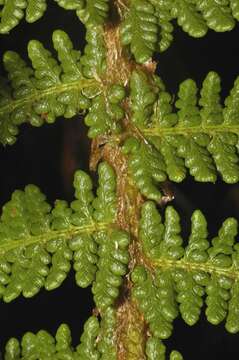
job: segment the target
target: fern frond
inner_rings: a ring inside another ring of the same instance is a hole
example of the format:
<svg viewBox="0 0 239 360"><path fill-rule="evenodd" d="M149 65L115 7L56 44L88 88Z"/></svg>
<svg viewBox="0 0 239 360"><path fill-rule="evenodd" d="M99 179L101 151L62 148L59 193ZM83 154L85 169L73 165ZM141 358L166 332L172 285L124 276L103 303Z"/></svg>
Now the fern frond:
<svg viewBox="0 0 239 360"><path fill-rule="evenodd" d="M150 0L155 9L155 15L157 19L157 22L159 26L158 31L158 38L157 47L160 52L162 52L166 50L171 44L173 40L173 36L172 33L174 28L171 22L173 18L172 14L171 13L171 6L172 8L171 0L163 0L165 1L159 0Z"/></svg>
<svg viewBox="0 0 239 360"><path fill-rule="evenodd" d="M70 0L72 1L66 0L55 0L60 6L67 10L75 10L78 17L87 27L89 26L102 25L106 20L108 16L109 8L109 0Z"/></svg>
<svg viewBox="0 0 239 360"><path fill-rule="evenodd" d="M28 51L34 70L26 65L17 53L9 51L4 54L4 65L9 75L9 81L13 92L8 83L3 80L0 96L0 141L4 144L14 144L19 126L23 123L28 122L34 126L41 126L44 122L52 123L60 116L70 118L89 109L88 114L85 118L86 124L90 127L89 136L93 137L110 132L118 132L120 128L119 121L125 116L121 103L125 96L125 90L123 86L116 84L107 84L103 86L101 78L105 70L105 48L102 29L97 27L92 27L86 31L88 43L82 57L80 51L73 49L72 43L67 34L60 30L56 30L53 34L53 45L58 54L59 63L54 59L49 51L45 49L39 41L35 40L30 41Z"/></svg>
<svg viewBox="0 0 239 360"><path fill-rule="evenodd" d="M186 0L176 0L173 5L171 11L173 18L177 19L177 21L178 25L182 27L182 29L186 32L191 36L198 38L198 37L202 37L206 34L208 29L203 14L200 14L197 10L197 4L194 2L190 2ZM210 25L209 23L208 26Z"/></svg>
<svg viewBox="0 0 239 360"><path fill-rule="evenodd" d="M131 51L139 63L143 63L147 61L151 56L153 52L156 48L157 38L157 19L154 13L155 9L150 3L149 1L143 0L136 0L130 2L130 7L125 20L122 24L121 29L121 39L123 45L130 45Z"/></svg>
<svg viewBox="0 0 239 360"><path fill-rule="evenodd" d="M200 94L201 96L199 101L199 105L201 105L200 115L205 125L219 125L223 123L222 106L220 102L220 90L221 92L220 78L216 72L210 71L206 77L203 82L202 87Z"/></svg>
<svg viewBox="0 0 239 360"><path fill-rule="evenodd" d="M166 358L166 348L162 341L159 339L155 337L151 337L147 340L146 345L146 350L147 360L165 360ZM183 360L183 358L181 354L177 351L174 350L170 353L169 360Z"/></svg>
<svg viewBox="0 0 239 360"><path fill-rule="evenodd" d="M34 69L27 66L17 53L9 51L4 54L4 65L9 75L9 84L3 80L0 96L0 142L5 145L14 143L21 124L27 122L34 126L41 126L44 122L53 123L58 117L71 118L79 113L84 113L89 110L84 122L90 127L88 135L92 138L109 132L118 133L121 128L119 122L125 115L121 103L126 96L124 87L118 84L102 84L102 77L106 69L105 56L105 46L103 36L103 29L99 27L90 27L87 31L87 43L83 55L77 50L73 49L73 45L67 34L59 29L53 33L53 44L58 55L59 63L54 59L49 51L45 49L39 41L33 39L28 46L28 53Z"/></svg>
<svg viewBox="0 0 239 360"><path fill-rule="evenodd" d="M130 137L125 142L122 148L122 152L129 155L128 166L130 176L132 177L136 185L142 194L148 198L157 201L161 201L161 193L155 184L165 181L167 176L165 172L166 168L163 159L154 147L149 144L146 144L137 140L136 138Z"/></svg>
<svg viewBox="0 0 239 360"><path fill-rule="evenodd" d="M130 81L131 97L132 121L139 126L143 127L143 126L147 125L148 117L149 119L153 112L153 106L157 98L157 94L160 88L160 83L156 80L158 79L155 75L154 81L150 82L150 78L148 78L146 74L142 71L133 71Z"/></svg>
<svg viewBox="0 0 239 360"><path fill-rule="evenodd" d="M95 199L92 190L92 182L88 175L80 170L75 173L74 183L76 200L72 202L70 208L64 200L56 200L53 210L45 200L45 197L35 185L28 185L24 191L17 190L13 193L12 198L3 208L0 224L0 296L5 302L10 302L22 293L24 297L31 297L38 293L42 287L49 290L59 287L66 277L72 265L76 272L76 283L82 287L88 287L94 280L94 287L99 289L100 297L104 289L99 283L103 282L106 287L108 279L120 282L120 275L126 272L128 259L127 248L129 241L128 234L111 228L116 221L116 194L115 173L107 163L101 163L99 167L100 185ZM100 236L103 234L105 244L101 243ZM114 283L115 293L118 286ZM107 265L104 264L107 258Z"/></svg>
<svg viewBox="0 0 239 360"><path fill-rule="evenodd" d="M127 232L120 230L113 230L112 232L108 233L101 231L94 237L99 247L99 253L100 259L98 263L98 270L96 274L96 279L92 287L92 291L94 295L94 300L98 308L103 312L114 303L115 299L119 296L119 289L122 283L122 278L127 272L127 266L129 261L128 246L131 241Z"/></svg>
<svg viewBox="0 0 239 360"><path fill-rule="evenodd" d="M87 115L84 120L86 125L90 127L90 130L88 131L88 135L91 139L98 135L107 133L110 131L114 133L120 132L121 128L119 121L123 119L125 114L123 109L120 104L125 96L125 90L123 86L119 85L113 85L108 88L106 92L98 96L92 100L92 104Z"/></svg>
<svg viewBox="0 0 239 360"><path fill-rule="evenodd" d="M86 78L99 78L103 74L106 69L106 50L103 35L103 31L102 27L97 26L91 27L87 29L86 34L86 39L87 43L84 50L84 54L81 59L81 62L83 66L82 72Z"/></svg>
<svg viewBox="0 0 239 360"><path fill-rule="evenodd" d="M11 51L4 54L4 64L5 68L9 74L9 79L13 89L12 96L1 97L0 120L0 139L3 144L12 144L15 140L15 136L18 131L17 127L24 122L29 122L35 126L40 126L45 121L52 124L58 116L71 117L80 111L82 111L89 107L90 101L82 92L83 88L95 87L96 83L83 77L80 64L80 52L73 49L72 43L67 34L60 30L53 32L53 44L58 53L59 58L61 65L58 64L49 51L45 49L41 43L35 40L30 41L28 51L34 70L26 65L19 55ZM8 87L6 88L7 94L9 93Z"/></svg>
<svg viewBox="0 0 239 360"><path fill-rule="evenodd" d="M239 4L237 0L230 0L230 5L232 12L233 17L237 20L239 20Z"/></svg>
<svg viewBox="0 0 239 360"><path fill-rule="evenodd" d="M17 339L13 338L9 340L6 346L5 359L8 360L42 358L47 359L58 359L62 357L66 356L70 359L75 359L74 352L71 343L71 335L69 327L66 324L62 324L58 329L56 333L55 339L47 332L41 329L36 335L30 332L29 332L24 335L20 344Z"/></svg>
<svg viewBox="0 0 239 360"><path fill-rule="evenodd" d="M184 249L182 245L181 229L177 212L170 206L166 208L164 224L154 202L145 202L142 208L139 233L140 245L150 267L154 269L154 275L142 265L136 266L130 277L134 284L132 295L143 313L152 333L156 338L163 339L167 338L172 334L173 321L180 312L187 325L193 325L198 321L204 302L203 298L206 293L206 317L210 323L217 324L226 319L226 329L233 334L239 331L238 320L239 304L237 300L239 275L238 266L238 244L235 244L235 238L238 233L238 222L232 218L225 220L217 236L212 239L211 244L208 240L207 225L206 219L198 209L194 212L191 219L192 223L191 233L188 244Z"/></svg>
<svg viewBox="0 0 239 360"><path fill-rule="evenodd" d="M47 8L47 0L3 0L0 5L1 9L0 18L0 34L5 34L10 32L14 27L18 25L20 21L24 18L28 23L32 23L36 21L42 17L45 12ZM75 10L78 17L86 26L102 25L106 20L108 16L109 8L109 0L62 0L55 0L58 5L67 10Z"/></svg>
<svg viewBox="0 0 239 360"><path fill-rule="evenodd" d="M127 265L129 261L128 246L130 242L129 234L122 230L112 229L108 232L102 231L98 232L95 236L95 240L99 247L98 254L100 258L97 266L98 268L95 281L92 287L92 291L94 295L94 300L98 308L103 312L108 306L112 305L119 294L119 288L122 282L122 276L126 274L127 270ZM116 188L115 175L112 169L106 162L100 164L98 171L99 171L99 183L100 185L97 191L97 198L92 202L95 209L94 213L94 217L97 221L109 223L113 223L116 219Z"/></svg>
<svg viewBox="0 0 239 360"><path fill-rule="evenodd" d="M94 315L88 318L84 325L84 329L80 339L80 343L75 349L72 345L71 332L68 326L65 324L60 325L54 337L47 332L43 330L40 331L36 334L29 332L24 335L20 343L16 338L12 338L7 342L5 352L4 360L29 360L34 359L55 360L59 359L78 360L116 360L116 347L114 331L116 324L116 316L114 308L109 307L100 321Z"/></svg>
<svg viewBox="0 0 239 360"><path fill-rule="evenodd" d="M233 29L239 18L238 1L236 0L227 1L219 3L217 0L199 0L195 1L185 0L139 0L135 1L130 1L121 26L121 36L122 44L130 47L131 52L134 56L137 62L144 63L150 59L155 51L165 51L170 45L173 39L172 33L174 28L172 22L175 18L179 26L191 36L197 38L205 36L209 28L218 32L229 31Z"/></svg>
<svg viewBox="0 0 239 360"><path fill-rule="evenodd" d="M45 12L47 7L46 0L4 0L2 5L0 17L1 21L0 22L0 34L6 34L16 26L17 26L21 19L25 18L27 22L32 23L36 21L43 16L44 12Z"/></svg>
<svg viewBox="0 0 239 360"><path fill-rule="evenodd" d="M105 311L102 317L101 322L101 330L99 334L98 341L99 339L98 348L101 356L100 360L117 360L117 351L116 342L117 338L115 330L117 325L117 321L116 310L112 307L108 307Z"/></svg>
<svg viewBox="0 0 239 360"><path fill-rule="evenodd" d="M203 82L199 98L196 83L191 79L186 80L180 84L177 101L173 104L172 97L164 88L159 79L148 78L137 71L137 77L133 74L131 84L131 92L130 97L133 122L154 146L155 157L159 158L165 175L163 180L157 181L165 181L166 173L171 181L180 182L186 177L187 168L196 181L205 182L216 182L218 172L226 183L236 183L239 179L239 160L237 147L239 128L239 117L238 106L239 102L238 81L237 78L229 95L225 100L225 106L221 106L220 93L220 79L217 73L210 71ZM133 151L129 151L129 168L131 173L131 164L134 160ZM134 78L140 78L140 87L136 87ZM147 166L149 173L154 177L152 170ZM143 141L139 147L147 146ZM174 105L179 110L174 112ZM152 103L156 96L158 101ZM151 99L150 103L146 99ZM144 195L144 190L140 189Z"/></svg>
<svg viewBox="0 0 239 360"><path fill-rule="evenodd" d="M90 359L94 360L98 360L99 358L99 352L97 351L96 344L96 339L99 334L100 330L99 322L97 318L95 316L91 316L85 323L84 326L84 330L80 340L81 340L81 344L77 346L77 355L79 355L75 358L90 360Z"/></svg>
<svg viewBox="0 0 239 360"><path fill-rule="evenodd" d="M220 32L229 31L233 29L235 25L235 22L231 13L231 9L230 6L232 5L227 3L229 2L219 3L214 0L204 1L206 0L199 0L197 3L197 7L198 9L202 14L204 18L207 23L208 27L215 31Z"/></svg>

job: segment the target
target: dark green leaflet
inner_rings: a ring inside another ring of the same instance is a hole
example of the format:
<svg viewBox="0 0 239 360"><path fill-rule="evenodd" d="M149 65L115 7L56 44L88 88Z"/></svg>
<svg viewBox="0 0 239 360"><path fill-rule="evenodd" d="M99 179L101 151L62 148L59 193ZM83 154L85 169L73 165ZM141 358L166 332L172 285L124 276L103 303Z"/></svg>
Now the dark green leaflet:
<svg viewBox="0 0 239 360"><path fill-rule="evenodd" d="M0 6L2 7L1 11L0 20L1 18L0 27L0 34L6 34L19 24L19 23L24 17L28 23L32 23L36 21L41 18L47 9L47 0L0 0ZM88 1L80 0L54 0L57 4L67 10L75 10L78 17L86 26L97 25L102 25L106 20L108 16L109 6L109 0L86 0Z"/></svg>
<svg viewBox="0 0 239 360"><path fill-rule="evenodd" d="M173 25L172 20L176 19L179 26L191 36L197 38L205 36L208 30L211 29L217 32L231 31L239 19L239 5L238 0L233 0L221 2L214 0L144 0L135 0L129 2L129 8L125 13L125 17L121 27L121 37L123 45L129 46L132 53L138 63L145 63L150 59L155 51L165 51L170 45L173 39Z"/></svg>
<svg viewBox="0 0 239 360"><path fill-rule="evenodd" d="M111 167L105 162L99 165L100 186L97 191L97 197L93 196L91 178L81 170L77 171L74 178L75 194L76 199L69 206L64 200L56 200L53 210L45 200L45 197L35 185L28 185L24 191L17 190L13 193L12 198L4 207L0 223L0 296L5 302L10 302L22 293L24 297L31 297L38 293L42 287L51 290L59 287L66 277L72 265L76 272L76 281L79 286L87 287L94 281L94 287L99 287L98 281L105 283L107 277L111 280L115 277L120 284L120 277L127 271L128 256L127 249L129 242L129 235L116 229L112 231L109 227L115 223L116 202L115 175ZM98 239L101 230L107 238L106 248ZM106 258L108 266L106 273L104 268ZM112 284L116 292L119 285Z"/></svg>
<svg viewBox="0 0 239 360"><path fill-rule="evenodd" d="M109 8L109 0L55 0L59 5L60 6L67 10L75 10L78 17L84 24L88 27L96 25L102 25L106 20L108 16Z"/></svg>
<svg viewBox="0 0 239 360"><path fill-rule="evenodd" d="M78 50L73 49L73 45L67 34L59 29L53 33L53 45L58 54L59 63L54 59L49 51L45 49L41 43L36 40L29 42L28 53L32 63L33 69L26 64L17 53L9 51L4 54L4 65L9 75L8 82L2 79L0 94L0 142L5 145L14 143L21 124L27 122L34 126L42 126L45 122L52 123L59 117L70 118L78 114L84 114L88 111L85 121L90 128L88 133L91 138L110 132L119 132L121 128L119 122L124 116L124 112L121 106L121 102L125 97L125 90L122 85L114 84L103 87L99 80L105 70L105 49L101 27L91 27L87 31L87 36L88 43L85 48L83 56Z"/></svg>
<svg viewBox="0 0 239 360"><path fill-rule="evenodd" d="M179 87L178 98L173 105L172 96L165 89L158 78L149 80L146 76L140 76L140 71L137 76L133 73L131 84L131 105L134 122L144 134L147 140L155 147L154 152L158 150L158 158L161 162L161 168L171 181L180 182L187 176L187 168L196 181L205 182L216 182L218 172L226 183L236 183L239 179L238 151L237 147L239 128L239 118L238 105L239 101L238 90L238 78L236 80L223 108L220 98L220 79L217 73L209 72L203 82L199 97L197 86L192 79L185 80ZM136 78L141 80L141 87L136 87ZM129 159L130 165L133 160L132 154ZM152 99L149 104L145 99ZM175 105L178 111L173 110ZM154 173L151 170L151 178ZM149 173L151 168L147 167ZM143 142L141 146L146 146Z"/></svg>
<svg viewBox="0 0 239 360"><path fill-rule="evenodd" d="M6 345L5 356L4 360L28 360L33 359L56 360L60 359L77 360L116 360L115 352L116 348L113 335L115 324L115 311L109 307L103 318L99 321L96 316L92 316L85 322L83 334L80 339L80 344L74 348L72 344L71 332L68 326L65 324L60 325L54 337L44 330L40 330L36 335L28 331L23 337L20 343L16 338L11 338Z"/></svg>
<svg viewBox="0 0 239 360"><path fill-rule="evenodd" d="M218 324L226 319L225 328L233 334L239 331L238 321L239 303L237 297L239 285L239 274L238 261L239 257L238 246L235 242L235 238L238 233L238 223L233 217L225 220L216 237L212 239L211 244L208 240L207 225L206 219L200 211L196 210L192 216L192 226L188 244L185 248L181 247L183 241L181 235L180 218L172 206L166 207L164 224L153 202L145 202L142 208L139 233L139 237L144 252L155 268L154 276L142 266L136 267L131 276L134 283L133 294L150 327L152 334L156 337L162 339L167 338L171 335L173 327L173 321L180 312L187 325L193 325L198 321L203 303L203 296L206 295L206 317L211 324Z"/></svg>
<svg viewBox="0 0 239 360"><path fill-rule="evenodd" d="M89 95L85 96L81 91L85 88L92 88L94 93L95 84L85 78L82 74L82 66L80 62L81 57L80 51L74 50L70 39L64 31L58 30L53 33L53 43L59 58L60 64L54 59L49 51L45 49L41 43L36 40L29 41L28 49L28 53L33 65L34 70L28 66L20 57L17 53L11 51L4 53L4 65L9 75L9 80L10 84L6 84L1 94L0 105L0 130L1 128L0 141L4 144L10 144L14 143L18 130L18 126L24 122L29 122L34 126L41 126L44 122L53 123L57 117L62 116L69 118L73 116L80 111L87 109L90 105Z"/></svg>
<svg viewBox="0 0 239 360"><path fill-rule="evenodd" d="M10 0L4 1L6 0L0 0L0 6L2 6L1 12L0 33L3 34L7 33L16 26L17 26L21 19L25 17L27 22L31 23L36 21L41 18L46 10L47 6L47 0Z"/></svg>

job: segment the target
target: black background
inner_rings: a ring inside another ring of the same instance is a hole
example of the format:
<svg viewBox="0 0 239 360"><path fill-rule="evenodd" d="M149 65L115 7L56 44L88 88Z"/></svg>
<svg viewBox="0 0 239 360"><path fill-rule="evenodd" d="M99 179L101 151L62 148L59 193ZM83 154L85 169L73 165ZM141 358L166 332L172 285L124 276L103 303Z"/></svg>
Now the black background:
<svg viewBox="0 0 239 360"><path fill-rule="evenodd" d="M57 198L72 199L72 170L78 167L88 171L89 141L86 140L86 129L81 118L70 120L58 119L54 125L46 125L40 128L23 126L15 146L0 147L1 176L0 181L0 206L9 200L12 192L17 188L21 189L30 182L38 185L52 203ZM203 39L193 39L176 27L174 34L175 38L172 46L165 53L155 56L158 63L158 73L166 84L168 90L175 93L179 83L189 77L195 79L199 87L209 70L215 70L222 78L222 99L228 94L239 71L239 24L235 29L229 33L218 34L211 31ZM36 332L42 328L54 334L60 323L68 323L72 329L73 343L78 344L85 320L90 316L93 305L90 289L82 290L76 286L72 272L60 288L51 292L43 290L33 299L19 298L10 304L0 303L0 346L2 350L6 342L12 335L19 338L27 331ZM215 185L195 183L189 177L184 183L173 186L175 194L174 206L178 209L181 215L185 238L190 230L190 217L194 209L200 208L208 219L211 236L215 235L223 220L230 215L239 219L239 185L226 185L219 179ZM176 320L173 336L166 342L170 349L176 349L182 352L185 360L239 358L239 335L229 335L224 329L224 324L216 327L207 323L203 313L196 327L189 327L180 320ZM6 50L16 50L27 60L27 44L30 39L37 39L43 42L44 46L52 50L51 35L54 29L62 29L68 33L73 41L74 47L83 50L85 31L74 12L64 10L52 3L43 18L34 24L28 24L24 21L7 35L0 35L0 47L2 55ZM1 73L5 74L2 66Z"/></svg>

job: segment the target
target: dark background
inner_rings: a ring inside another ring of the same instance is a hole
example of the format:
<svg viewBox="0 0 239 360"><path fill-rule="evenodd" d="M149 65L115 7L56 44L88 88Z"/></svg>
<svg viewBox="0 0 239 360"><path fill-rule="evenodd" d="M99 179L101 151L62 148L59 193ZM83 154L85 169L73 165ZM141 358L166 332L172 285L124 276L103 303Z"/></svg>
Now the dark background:
<svg viewBox="0 0 239 360"><path fill-rule="evenodd" d="M38 185L52 203L57 198L72 199L73 193L71 185L73 171L78 168L88 171L89 142L86 138L87 130L79 117L71 120L58 119L54 125L46 125L40 128L23 126L15 146L0 147L1 176L0 181L0 206L9 200L12 192L17 188L21 189L30 182ZM26 331L36 332L41 329L45 329L53 334L61 323L68 323L72 330L74 344L78 344L84 321L90 316L93 305L90 289L82 290L76 286L73 271L60 288L52 292L42 291L32 299L19 298L10 304L0 303L0 348L2 349L9 338L13 336L20 338ZM168 90L175 93L180 82L190 77L196 80L199 87L209 70L215 70L222 77L222 99L228 94L239 71L239 24L232 32L220 34L209 31L206 37L201 39L193 39L176 27L174 44L164 53L157 56L158 73L166 84ZM239 185L226 185L219 179L215 185L195 183L189 177L183 184L173 185L176 198L173 204L180 212L185 235L189 233L190 217L194 209L200 208L208 218L210 234L214 237L222 221L230 215L239 219ZM191 328L186 325L180 320L176 320L173 336L167 341L169 348L174 348L182 352L185 360L235 358L239 357L239 335L229 335L224 329L224 324L216 327L207 323L203 314L197 325ZM27 41L34 38L42 41L46 47L52 50L51 33L58 28L68 32L76 48L83 50L85 30L73 12L64 10L53 4L48 6L48 10L43 18L34 24L28 24L23 21L10 34L0 36L0 47L2 55L6 50L16 50L27 60ZM4 74L2 66L0 73Z"/></svg>

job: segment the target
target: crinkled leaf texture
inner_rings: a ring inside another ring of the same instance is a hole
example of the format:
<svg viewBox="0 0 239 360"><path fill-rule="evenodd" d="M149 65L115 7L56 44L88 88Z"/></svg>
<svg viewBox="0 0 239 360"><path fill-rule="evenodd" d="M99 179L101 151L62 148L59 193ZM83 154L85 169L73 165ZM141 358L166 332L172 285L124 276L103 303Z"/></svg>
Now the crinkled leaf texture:
<svg viewBox="0 0 239 360"><path fill-rule="evenodd" d="M53 44L58 56L58 62L52 55L38 40L29 41L28 52L33 68L29 67L19 55L12 51L5 52L3 60L5 69L8 73L8 81L1 79L0 100L0 143L5 144L14 144L19 127L22 123L29 123L34 126L40 126L45 123L53 123L58 117L71 118L78 114L82 115L89 111L85 121L90 128L88 135L92 137L110 132L118 132L120 128L118 123L125 115L120 103L126 95L124 89L120 84L102 86L100 79L105 70L105 47L102 27L91 26L86 33L87 44L83 56L79 50L73 49L73 45L67 34L60 29L53 32Z"/></svg>
<svg viewBox="0 0 239 360"><path fill-rule="evenodd" d="M80 170L76 172L74 180L75 194L76 199L69 206L65 201L57 199L53 208L46 202L45 197L35 185L27 185L24 191L16 190L13 194L11 199L3 208L0 224L0 297L6 302L10 302L21 294L25 297L31 297L38 293L42 287L48 290L53 290L61 285L73 265L76 273L76 283L81 287L86 287L93 283L96 304L100 309L104 307L102 303L107 301L107 305L113 304L118 292L122 276L127 272L129 235L115 226L116 218L116 183L114 171L105 161L99 164L99 185L96 198L92 191L92 183L90 178L87 174Z"/></svg>
<svg viewBox="0 0 239 360"><path fill-rule="evenodd" d="M154 203L149 201L142 206L139 230L139 239L142 250L147 259L147 263L154 269L153 273L143 265L137 265L131 275L134 285L132 294L149 325L150 330L154 337L161 339L166 339L171 335L173 328L173 322L179 313L188 325L193 325L198 321L205 300L206 308L206 316L209 322L216 325L226 320L226 329L233 334L239 331L238 315L239 311L238 293L239 289L239 248L235 238L238 233L238 222L233 218L229 218L224 221L216 237L208 242L207 222L202 212L198 210L194 211L191 219L192 223L188 244L184 247L181 235L180 218L175 209L171 205L166 208L163 221Z"/></svg>
<svg viewBox="0 0 239 360"><path fill-rule="evenodd" d="M0 3L1 10L0 17L0 34L6 34L19 24L20 21L24 18L28 23L32 23L36 21L42 17L45 12L47 8L47 0L1 0ZM75 10L78 17L86 26L98 25L102 25L106 20L108 16L109 8L109 0L54 0L57 4L67 10Z"/></svg>
<svg viewBox="0 0 239 360"><path fill-rule="evenodd" d="M2 0L0 3L1 8L0 23L0 34L5 34L7 33L16 26L17 26L20 21L25 17L27 22L32 23L36 21L41 18L46 10L47 6L47 0Z"/></svg>
<svg viewBox="0 0 239 360"><path fill-rule="evenodd" d="M60 325L56 333L55 338L43 329L36 334L28 332L23 336L20 343L16 338L11 338L6 345L5 356L5 360L29 360L33 359L52 360L66 359L69 360L117 360L115 331L116 323L116 317L115 310L109 307L100 322L96 316L92 316L85 322L83 334L80 339L80 344L74 348L72 345L71 333L69 327L65 324ZM166 360L166 348L160 339L150 336L146 343L146 354L148 360ZM170 360L183 360L182 354L175 350L170 353Z"/></svg>
<svg viewBox="0 0 239 360"><path fill-rule="evenodd" d="M238 296L239 292L239 247L235 240L238 233L238 222L233 218L229 218L224 221L217 235L209 242L206 219L200 210L193 211L191 222L191 231L188 242L183 246L183 240L181 234L180 218L173 206L168 206L163 215L160 215L154 202L146 200L141 209L138 245L143 255L141 263L136 265L130 275L132 283L130 288L131 299L144 317L145 325L148 329L145 350L148 359L166 360L166 348L162 341L171 336L175 319L180 314L185 322L191 326L197 322L200 316L204 302L206 315L209 322L215 325L225 321L226 330L233 334L239 332L238 318L239 308ZM129 243L128 234L114 228L110 232L111 239L107 239L102 225L102 230L97 232L98 255L100 259L97 264L98 268L93 288L94 297L97 307L100 311L100 320L94 315L89 318L84 327L80 345L75 350L71 344L70 331L66 325L61 325L57 332L55 339L45 331L41 331L36 334L25 333L20 344L15 338L9 340L6 346L5 360L10 360L39 358L52 359L66 358L71 360L94 359L117 360L116 338L117 334L117 303L111 300L118 295L117 290L121 283L120 276L125 274L125 265L128 261L126 250ZM99 181L100 185L97 192L98 197L92 201L91 186L87 187L84 197L80 198L76 189L77 200L73 203L72 208L80 208L83 220L90 218L111 221L115 218L115 199L114 195L115 183L112 170L107 163L101 163L99 170ZM182 355L175 350L170 353L170 360L183 360ZM107 172L107 186L103 178ZM81 182L82 173L76 182ZM107 199L108 207L106 208L104 199Z"/></svg>
<svg viewBox="0 0 239 360"><path fill-rule="evenodd" d="M109 0L55 0L59 5L60 6L67 10L75 10L78 17L87 27L92 26L99 25L103 25L106 20L107 20L109 11Z"/></svg>
<svg viewBox="0 0 239 360"><path fill-rule="evenodd" d="M83 334L80 339L80 344L74 348L72 345L71 332L69 328L66 324L62 324L58 329L54 338L46 330L41 330L36 334L28 332L23 336L20 343L16 338L11 338L6 345L5 356L5 360L29 360L33 359L50 360L57 360L61 359L74 360L93 360L106 359L116 360L115 346L114 341L114 331L116 319L114 308L108 308L103 318L99 321L96 316L92 316L85 322Z"/></svg>
<svg viewBox="0 0 239 360"><path fill-rule="evenodd" d="M165 51L170 45L173 39L173 26L172 21L175 19L180 27L191 36L197 38L205 36L208 30L211 29L217 32L223 32L232 30L239 19L239 5L237 0L225 1L219 2L215 0L199 0L195 1L185 0L131 0L128 4L128 8L124 14L124 20L121 27L121 37L123 45L128 45L137 62L144 63L150 59L155 51Z"/></svg>
<svg viewBox="0 0 239 360"><path fill-rule="evenodd" d="M155 76L149 76L138 70L133 72L130 83L130 107L132 115L132 121L140 130L145 138L128 137L122 147L122 151L128 155L128 166L129 174L142 194L149 199L160 201L162 196L157 184L168 179L177 183L183 181L187 175L187 169L197 182L215 182L219 173L226 183L232 184L239 182L239 166L238 145L239 123L239 77L235 80L234 85L225 101L223 107L220 97L220 77L213 71L209 72L203 82L200 93L198 97L198 89L194 80L188 79L180 84L177 98L174 104L171 96L166 90L161 80Z"/></svg>

